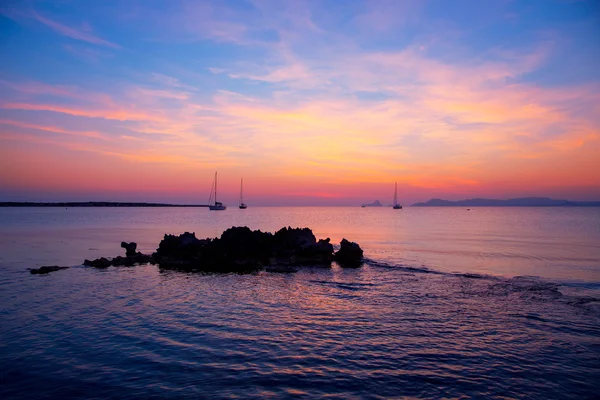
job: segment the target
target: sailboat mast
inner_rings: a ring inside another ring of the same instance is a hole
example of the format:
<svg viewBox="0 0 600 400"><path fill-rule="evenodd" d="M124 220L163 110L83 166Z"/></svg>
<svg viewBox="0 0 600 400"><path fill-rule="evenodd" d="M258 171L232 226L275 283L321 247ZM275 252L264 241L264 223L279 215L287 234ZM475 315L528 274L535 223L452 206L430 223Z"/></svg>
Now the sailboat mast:
<svg viewBox="0 0 600 400"><path fill-rule="evenodd" d="M215 193L215 205L217 202L217 172L215 172L215 185L214 189Z"/></svg>
<svg viewBox="0 0 600 400"><path fill-rule="evenodd" d="M397 182L395 182L395 187L394 202L394 206L398 204L397 199Z"/></svg>
<svg viewBox="0 0 600 400"><path fill-rule="evenodd" d="M240 191L240 204L244 203L243 202L243 178L241 178Z"/></svg>

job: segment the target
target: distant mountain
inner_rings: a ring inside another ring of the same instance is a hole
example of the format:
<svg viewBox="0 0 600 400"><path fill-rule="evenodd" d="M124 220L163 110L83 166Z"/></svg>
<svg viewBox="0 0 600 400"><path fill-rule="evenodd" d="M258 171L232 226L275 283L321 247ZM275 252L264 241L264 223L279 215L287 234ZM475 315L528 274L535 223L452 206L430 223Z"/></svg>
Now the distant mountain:
<svg viewBox="0 0 600 400"><path fill-rule="evenodd" d="M538 197L529 197L527 198L520 198L504 200L479 198L453 201L438 199L432 199L426 202L421 202L413 204L410 206L419 207L424 207L431 206L435 207L448 206L475 207L481 206L522 207L545 207L568 206L595 207L600 207L600 201L578 201L560 200Z"/></svg>
<svg viewBox="0 0 600 400"><path fill-rule="evenodd" d="M380 200L376 200L372 203L366 204L361 205L364 207L380 207L383 205L378 201Z"/></svg>

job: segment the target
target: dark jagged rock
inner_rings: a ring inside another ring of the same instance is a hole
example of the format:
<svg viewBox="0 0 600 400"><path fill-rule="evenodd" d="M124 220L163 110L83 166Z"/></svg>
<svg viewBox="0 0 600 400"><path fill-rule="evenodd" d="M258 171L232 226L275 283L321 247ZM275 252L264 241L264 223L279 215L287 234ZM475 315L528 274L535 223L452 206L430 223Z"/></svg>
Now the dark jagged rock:
<svg viewBox="0 0 600 400"><path fill-rule="evenodd" d="M89 259L84 260L83 265L86 266L98 268L107 268L111 265L111 261L104 257L103 257L93 260L87 260Z"/></svg>
<svg viewBox="0 0 600 400"><path fill-rule="evenodd" d="M84 266L99 268L107 268L111 266L131 266L148 263L152 261L152 256L136 252L137 244L134 242L126 243L128 242L121 242L121 247L126 250L126 257L118 256L111 259L108 259L104 257L93 260L85 260L83 263Z"/></svg>
<svg viewBox="0 0 600 400"><path fill-rule="evenodd" d="M295 252L295 251L307 249L317 243L315 236L309 228L297 228L285 227L277 231L273 236L273 244L278 252Z"/></svg>
<svg viewBox="0 0 600 400"><path fill-rule="evenodd" d="M30 269L30 273L33 274L46 274L60 270L69 268L70 267L52 266L43 266L37 269Z"/></svg>
<svg viewBox="0 0 600 400"><path fill-rule="evenodd" d="M185 233L179 236L166 235L154 256L156 261L161 267L190 270L243 271L259 269L268 266L278 266L283 267L295 265L329 265L333 257L333 248L329 239L317 241L311 230L307 228L297 228L285 227L273 234L258 230L253 231L247 227L232 227L223 232L220 238L200 240L192 233Z"/></svg>
<svg viewBox="0 0 600 400"><path fill-rule="evenodd" d="M110 264L114 266L130 266L149 263L152 259L152 255L146 255L139 252L131 256L124 257L118 256L110 260Z"/></svg>
<svg viewBox="0 0 600 400"><path fill-rule="evenodd" d="M143 254L139 252L133 255L128 257L118 256L110 259L103 257L93 260L84 259L83 265L85 266L99 268L107 268L111 266L132 266L142 264L146 264L152 262L153 257L150 255Z"/></svg>
<svg viewBox="0 0 600 400"><path fill-rule="evenodd" d="M340 249L334 255L335 261L343 267L353 267L360 266L363 256L363 251L357 243L351 242L343 238L340 244Z"/></svg>
<svg viewBox="0 0 600 400"><path fill-rule="evenodd" d="M160 258L166 258L170 257L181 258L190 258L197 254L207 241L211 239L203 240L196 239L195 233L186 232L178 236L167 234L164 237L161 241L155 255Z"/></svg>
<svg viewBox="0 0 600 400"><path fill-rule="evenodd" d="M325 238L327 239L321 239L316 243L315 248L317 252L332 254L334 250L333 246L330 242L330 238Z"/></svg>
<svg viewBox="0 0 600 400"><path fill-rule="evenodd" d="M292 228L289 227L281 229L273 235L273 256L270 260L270 264L312 265L330 264L332 260L333 246L329 243L330 239L321 240L317 241L312 231L308 228Z"/></svg>
<svg viewBox="0 0 600 400"><path fill-rule="evenodd" d="M167 235L161 242L154 256L156 261L161 267L191 270L195 269L221 271L242 271L260 268L269 258L272 238L272 234L259 231L253 231L246 227L232 227L223 232L220 238L200 240L196 238L194 233L185 233L179 236Z"/></svg>
<svg viewBox="0 0 600 400"><path fill-rule="evenodd" d="M133 242L128 243L126 242L121 242L121 247L125 249L126 249L126 257L132 257L136 255L137 253L136 254L137 243Z"/></svg>
<svg viewBox="0 0 600 400"><path fill-rule="evenodd" d="M162 268L192 271L244 272L265 268L273 272L295 272L292 266L305 265L320 265L329 266L334 258L333 247L329 238L317 240L310 229L285 227L273 234L258 230L254 231L246 227L233 227L224 231L220 238L208 239L198 239L193 232L186 232L180 235L165 234L153 256L135 253L136 244L124 242L120 245L128 251L126 257L119 256L112 259L102 258L94 260L85 260L84 265L99 268L105 268L109 266L128 266L146 263L158 264ZM355 250L351 245L348 249L342 242L341 258L350 262L356 259ZM362 259L362 251L359 246L360 254L358 260Z"/></svg>
<svg viewBox="0 0 600 400"><path fill-rule="evenodd" d="M195 233L186 232L178 236L174 235L166 234L161 241L157 250L153 255L153 261L163 267L179 269L190 269L199 263L198 257L205 244L211 241L211 239L201 240L196 238Z"/></svg>

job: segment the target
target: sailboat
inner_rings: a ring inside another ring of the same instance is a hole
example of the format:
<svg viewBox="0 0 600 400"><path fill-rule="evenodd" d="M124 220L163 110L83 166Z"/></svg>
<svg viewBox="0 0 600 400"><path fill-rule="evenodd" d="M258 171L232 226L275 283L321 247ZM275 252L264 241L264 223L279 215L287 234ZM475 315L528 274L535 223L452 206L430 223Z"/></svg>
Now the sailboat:
<svg viewBox="0 0 600 400"><path fill-rule="evenodd" d="M213 183L209 199L209 210L213 210L216 211L221 210L225 210L226 206L221 202L217 202L217 172L215 172L214 182Z"/></svg>
<svg viewBox="0 0 600 400"><path fill-rule="evenodd" d="M241 178L240 193L240 199L239 208L242 209L246 209L247 207L247 206L243 201L243 178Z"/></svg>
<svg viewBox="0 0 600 400"><path fill-rule="evenodd" d="M397 181L395 184L395 191L393 205L393 209L402 209L402 206L398 203L397 196Z"/></svg>

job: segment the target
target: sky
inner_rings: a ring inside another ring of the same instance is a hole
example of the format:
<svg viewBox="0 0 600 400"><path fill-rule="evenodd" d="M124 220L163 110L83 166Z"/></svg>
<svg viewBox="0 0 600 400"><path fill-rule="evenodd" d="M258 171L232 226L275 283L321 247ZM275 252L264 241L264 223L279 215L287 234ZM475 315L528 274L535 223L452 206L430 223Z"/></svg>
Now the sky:
<svg viewBox="0 0 600 400"><path fill-rule="evenodd" d="M239 199L240 179L244 178L244 198L249 205L355 205L376 200L391 204L396 181L401 204L434 198L457 199L477 197L498 198L541 196L579 200L600 200L600 2L593 0L463 1L432 0L180 1L128 0L51 1L5 0L0 5L0 201L151 201L175 203L207 203L215 170L219 172L219 200L234 205Z"/></svg>

